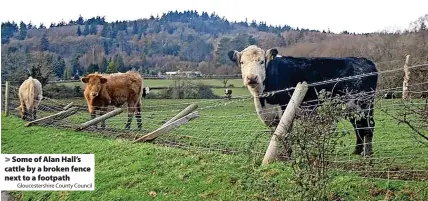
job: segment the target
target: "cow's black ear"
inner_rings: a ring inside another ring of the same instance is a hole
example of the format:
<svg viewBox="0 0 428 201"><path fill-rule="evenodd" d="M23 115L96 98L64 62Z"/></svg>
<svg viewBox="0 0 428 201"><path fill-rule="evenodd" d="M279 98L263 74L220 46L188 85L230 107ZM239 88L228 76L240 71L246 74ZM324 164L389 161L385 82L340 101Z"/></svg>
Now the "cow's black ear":
<svg viewBox="0 0 428 201"><path fill-rule="evenodd" d="M278 54L278 50L275 48L273 48L266 51L267 62L268 61L275 59L275 58Z"/></svg>
<svg viewBox="0 0 428 201"><path fill-rule="evenodd" d="M240 58L240 54L239 52L235 50L232 50L228 52L228 56L230 60L238 65L238 61L240 60L239 56Z"/></svg>

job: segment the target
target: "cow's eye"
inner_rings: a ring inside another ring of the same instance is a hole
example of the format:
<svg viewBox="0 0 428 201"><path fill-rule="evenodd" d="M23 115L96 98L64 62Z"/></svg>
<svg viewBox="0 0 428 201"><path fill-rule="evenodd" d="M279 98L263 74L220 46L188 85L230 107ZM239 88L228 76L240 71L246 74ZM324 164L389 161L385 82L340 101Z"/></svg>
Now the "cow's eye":
<svg viewBox="0 0 428 201"><path fill-rule="evenodd" d="M242 61L240 61L241 66L244 62Z"/></svg>
<svg viewBox="0 0 428 201"><path fill-rule="evenodd" d="M264 60L263 60L259 62L261 63L259 64L264 64Z"/></svg>

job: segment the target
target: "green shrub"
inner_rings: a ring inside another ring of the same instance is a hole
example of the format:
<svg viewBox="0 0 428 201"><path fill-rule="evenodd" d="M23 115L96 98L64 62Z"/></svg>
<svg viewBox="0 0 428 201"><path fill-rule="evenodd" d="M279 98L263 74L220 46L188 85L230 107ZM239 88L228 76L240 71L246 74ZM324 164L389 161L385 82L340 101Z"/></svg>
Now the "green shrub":
<svg viewBox="0 0 428 201"><path fill-rule="evenodd" d="M83 91L81 87L79 86L70 87L63 85L51 84L46 85L43 90L43 95L49 98L56 99L61 99L79 97L83 97Z"/></svg>
<svg viewBox="0 0 428 201"><path fill-rule="evenodd" d="M158 91L160 92L154 93L152 92L147 95L146 98L151 99L213 99L222 98L219 96L215 95L209 86L203 84L197 83L199 84L195 84L190 81L186 79L178 78L179 79L176 78L173 83L169 87L169 88Z"/></svg>

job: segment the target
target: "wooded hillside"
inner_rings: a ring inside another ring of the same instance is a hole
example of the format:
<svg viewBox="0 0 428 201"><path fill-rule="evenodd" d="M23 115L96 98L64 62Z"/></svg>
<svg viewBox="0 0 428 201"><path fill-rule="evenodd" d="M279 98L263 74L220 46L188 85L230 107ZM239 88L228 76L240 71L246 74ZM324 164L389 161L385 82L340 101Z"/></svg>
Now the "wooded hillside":
<svg viewBox="0 0 428 201"><path fill-rule="evenodd" d="M408 30L400 32L367 33L361 34L349 33L345 30L338 34L323 30L295 29L288 26L279 27L270 26L263 22L230 22L216 14L200 13L194 11L176 12L171 11L160 16L128 21L106 22L104 18L99 16L88 19L79 18L68 22L52 23L48 28L42 24L38 26L22 22L18 24L14 22L3 22L1 26L2 60L2 80L24 80L27 72L47 79L70 79L76 74L81 75L95 71L106 72L122 72L132 69L137 70L144 74L156 75L160 72L179 70L198 70L206 74L234 74L239 73L239 69L235 68L227 57L227 52L232 49L241 50L250 44L256 44L264 48L279 47L281 55L304 56L363 56L378 62L400 59L402 62L398 64L402 67L404 58L408 54L419 61L428 61L428 32L426 28L428 21L428 14L412 22Z"/></svg>

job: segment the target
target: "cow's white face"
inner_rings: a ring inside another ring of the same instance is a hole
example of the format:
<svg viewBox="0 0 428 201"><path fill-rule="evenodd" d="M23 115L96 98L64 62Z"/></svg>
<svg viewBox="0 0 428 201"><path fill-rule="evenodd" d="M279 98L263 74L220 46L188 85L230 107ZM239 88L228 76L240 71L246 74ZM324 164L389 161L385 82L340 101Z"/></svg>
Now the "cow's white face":
<svg viewBox="0 0 428 201"><path fill-rule="evenodd" d="M241 72L243 81L243 83L249 90L254 97L263 92L264 88L263 83L266 77L266 63L273 59L278 53L276 49L270 49L266 51L254 45L251 45L240 52L233 50L228 53L229 59L234 62L235 62L237 66L241 68Z"/></svg>

